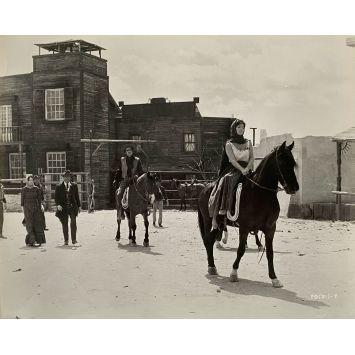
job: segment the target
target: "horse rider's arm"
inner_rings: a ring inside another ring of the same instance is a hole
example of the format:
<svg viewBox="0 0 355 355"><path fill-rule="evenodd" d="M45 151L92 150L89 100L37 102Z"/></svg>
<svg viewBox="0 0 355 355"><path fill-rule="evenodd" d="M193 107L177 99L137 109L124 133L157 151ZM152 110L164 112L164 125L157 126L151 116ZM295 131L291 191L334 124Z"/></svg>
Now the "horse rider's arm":
<svg viewBox="0 0 355 355"><path fill-rule="evenodd" d="M247 168L247 170L254 170L254 154L253 147L251 143L251 141L249 141L249 149L250 153L249 160Z"/></svg>
<svg viewBox="0 0 355 355"><path fill-rule="evenodd" d="M244 169L236 160L234 155L233 150L231 146L232 143L227 142L226 145L226 153L230 163L237 169L241 171L242 173L244 170Z"/></svg>
<svg viewBox="0 0 355 355"><path fill-rule="evenodd" d="M139 158L136 171L136 174L138 177L142 175L143 173L144 175L144 172L142 166L141 160Z"/></svg>

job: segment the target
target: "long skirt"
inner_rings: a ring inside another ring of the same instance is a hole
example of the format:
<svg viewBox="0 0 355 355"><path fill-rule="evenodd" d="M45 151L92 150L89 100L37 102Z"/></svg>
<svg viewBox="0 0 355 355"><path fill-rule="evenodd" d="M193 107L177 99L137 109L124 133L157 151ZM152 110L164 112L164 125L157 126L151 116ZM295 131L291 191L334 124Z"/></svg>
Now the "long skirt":
<svg viewBox="0 0 355 355"><path fill-rule="evenodd" d="M40 244L45 243L46 243L46 240L44 230L43 219L42 212L39 210L32 210L25 208L24 212L25 216L25 224L27 233L25 242L27 243L25 244L30 244L36 242Z"/></svg>
<svg viewBox="0 0 355 355"><path fill-rule="evenodd" d="M232 208L233 196L233 192L237 185L242 175L241 171L237 169L232 166L229 166L224 173L216 183L211 193L209 200L208 206L209 210L209 214L211 218L215 217L218 215L226 215L228 210L229 212ZM240 161L242 162L238 162L241 166L245 167L247 166L247 162Z"/></svg>

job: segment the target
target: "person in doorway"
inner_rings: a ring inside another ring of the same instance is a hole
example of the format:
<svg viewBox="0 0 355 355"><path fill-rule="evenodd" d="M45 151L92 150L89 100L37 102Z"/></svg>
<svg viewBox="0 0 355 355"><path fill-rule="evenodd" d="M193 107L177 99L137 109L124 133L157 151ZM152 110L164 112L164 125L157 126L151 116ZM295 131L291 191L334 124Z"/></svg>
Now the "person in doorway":
<svg viewBox="0 0 355 355"><path fill-rule="evenodd" d="M4 187L2 183L0 181L0 238L5 239L7 239L3 234L4 213L4 212L6 209L6 200L4 191Z"/></svg>
<svg viewBox="0 0 355 355"><path fill-rule="evenodd" d="M24 213L24 217L27 234L26 239L26 245L33 247L38 247L42 244L46 242L43 225L42 214L44 210L41 197L41 193L38 187L34 185L34 180L32 175L29 175L26 180L26 186L22 189L21 198L21 205Z"/></svg>
<svg viewBox="0 0 355 355"><path fill-rule="evenodd" d="M76 236L77 230L77 226L76 219L81 210L81 205L79 197L78 187L76 183L71 182L71 174L70 170L66 170L63 175L63 182L56 186L55 195L55 201L57 208L56 216L58 217L61 223L64 237L64 245L68 245L69 237L68 222L70 216L70 224L71 236L72 244L78 244Z"/></svg>
<svg viewBox="0 0 355 355"><path fill-rule="evenodd" d="M134 155L132 146L125 147L125 156L122 156L120 160L118 170L117 168L114 184L119 187L116 192L117 210L117 218L121 220L125 218L124 215L122 205L122 200L125 189L136 181L138 177L144 173L140 159Z"/></svg>
<svg viewBox="0 0 355 355"><path fill-rule="evenodd" d="M164 188L161 184L161 180L157 178L156 182L157 188L157 192L155 195L155 199L153 203L153 225L156 226L156 215L157 209L159 212L158 223L159 227L163 227L162 223L163 209L163 202L165 199L168 205L168 201L166 193Z"/></svg>

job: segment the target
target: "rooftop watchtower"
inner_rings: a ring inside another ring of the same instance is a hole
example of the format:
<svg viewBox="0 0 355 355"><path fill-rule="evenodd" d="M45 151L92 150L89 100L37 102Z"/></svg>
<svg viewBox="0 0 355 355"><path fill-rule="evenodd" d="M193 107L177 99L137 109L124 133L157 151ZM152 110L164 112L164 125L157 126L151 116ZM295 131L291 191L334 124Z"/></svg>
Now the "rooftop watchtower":
<svg viewBox="0 0 355 355"><path fill-rule="evenodd" d="M53 54L58 53L64 53L68 52L75 53L79 52L92 54L92 52L98 52L101 59L101 51L106 49L99 46L88 42L83 40L69 40L67 41L55 42L44 44L34 44L39 47L39 55L41 55L41 49L43 49L53 53Z"/></svg>

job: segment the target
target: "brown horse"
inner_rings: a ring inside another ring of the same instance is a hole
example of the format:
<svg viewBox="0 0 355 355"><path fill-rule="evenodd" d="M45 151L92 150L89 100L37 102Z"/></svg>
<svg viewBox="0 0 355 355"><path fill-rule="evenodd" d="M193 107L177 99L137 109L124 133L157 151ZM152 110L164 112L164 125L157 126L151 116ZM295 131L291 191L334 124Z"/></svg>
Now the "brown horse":
<svg viewBox="0 0 355 355"><path fill-rule="evenodd" d="M136 224L135 219L136 215L140 214L144 217L145 232L145 236L143 244L145 247L149 246L149 235L148 230L149 226L148 217L149 204L154 203L155 194L157 193L156 178L155 174L148 172L139 177L136 182L134 182L129 186L128 197L126 208L123 209L128 221L129 233L128 237L130 245L136 245ZM120 216L117 216L117 224L118 226L116 234L116 241L120 241L120 228L121 220ZM116 209L118 205L117 196L117 190L116 193Z"/></svg>
<svg viewBox="0 0 355 355"><path fill-rule="evenodd" d="M229 280L233 282L238 281L238 276L237 272L241 258L244 256L247 237L250 232L262 231L265 235L266 251L268 262L268 269L270 278L274 287L282 287L281 282L277 279L274 268L273 259L273 240L276 228L276 223L279 216L280 208L277 196L279 181L287 194L293 194L300 189L294 170L296 163L292 154L293 143L288 147L285 142L262 160L253 177L246 177L243 186L240 198L240 210L237 222L239 225L239 245L237 255ZM199 199L198 218L199 226L208 258L208 273L212 275L217 275L217 270L214 263L213 250L213 246L219 231L217 230L211 230L212 224L212 220L209 215L208 207L208 203L213 184L209 184L202 192Z"/></svg>

